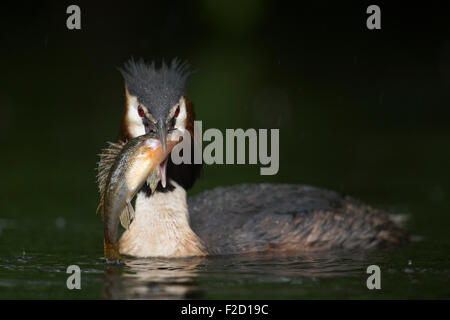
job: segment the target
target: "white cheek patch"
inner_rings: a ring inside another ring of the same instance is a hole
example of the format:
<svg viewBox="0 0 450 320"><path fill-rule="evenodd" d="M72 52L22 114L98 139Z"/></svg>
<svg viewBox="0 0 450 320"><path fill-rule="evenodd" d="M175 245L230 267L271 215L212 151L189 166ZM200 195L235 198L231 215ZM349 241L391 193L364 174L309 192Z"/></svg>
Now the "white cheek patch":
<svg viewBox="0 0 450 320"><path fill-rule="evenodd" d="M186 127L187 114L185 101L184 98L182 99L180 99L180 105L179 103L180 109L180 111L178 116L176 119L175 124L175 128L176 128L182 132L184 132Z"/></svg>
<svg viewBox="0 0 450 320"><path fill-rule="evenodd" d="M128 108L126 116L127 118L128 128L130 135L131 133L132 138L140 136L145 134L145 128L143 124L142 119L139 115L137 109L139 104L137 100L136 96L133 96L129 95L128 98Z"/></svg>

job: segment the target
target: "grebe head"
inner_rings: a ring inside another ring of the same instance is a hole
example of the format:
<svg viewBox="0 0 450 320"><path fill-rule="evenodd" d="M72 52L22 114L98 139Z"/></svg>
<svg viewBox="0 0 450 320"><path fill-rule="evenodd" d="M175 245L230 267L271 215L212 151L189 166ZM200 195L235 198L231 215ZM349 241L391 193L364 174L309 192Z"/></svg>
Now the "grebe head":
<svg viewBox="0 0 450 320"><path fill-rule="evenodd" d="M151 132L156 132L163 145L168 133L172 130L177 129L182 131L186 129L187 116L186 103L184 96L186 84L191 72L189 72L187 62L179 63L177 59L173 59L170 66L163 62L160 69L155 69L155 63L147 64L140 60L136 62L133 60L129 60L120 71L125 79L126 87L126 112L124 118L126 132L129 136L126 138L133 138Z"/></svg>
<svg viewBox="0 0 450 320"><path fill-rule="evenodd" d="M160 68L155 68L155 63L147 64L142 60L136 61L130 59L120 70L125 80L126 105L122 123L122 140L128 140L147 133L155 133L165 150L167 140L176 140L188 130L192 138L194 133L194 112L190 102L185 96L186 85L191 73L186 62L180 63L177 59L173 59L169 65L163 62ZM175 180L187 190L194 182L186 180L186 174L191 176L189 168L183 167L177 168L167 159L161 163L161 187L166 188L166 167L169 167L168 177Z"/></svg>

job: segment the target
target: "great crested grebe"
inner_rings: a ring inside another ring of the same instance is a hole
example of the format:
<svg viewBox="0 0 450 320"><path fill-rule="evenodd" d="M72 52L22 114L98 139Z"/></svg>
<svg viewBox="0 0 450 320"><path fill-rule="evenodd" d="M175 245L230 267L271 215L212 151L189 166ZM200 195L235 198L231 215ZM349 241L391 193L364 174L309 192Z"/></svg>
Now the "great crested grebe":
<svg viewBox="0 0 450 320"><path fill-rule="evenodd" d="M187 190L192 187L200 172L202 165L192 164L174 165L169 157L160 165L161 181L153 194L146 184L136 197L134 220L119 240L119 250L121 254L140 257L162 256L167 257L182 257L215 254L231 254L261 252L293 252L300 253L313 250L341 248L346 249L359 248L392 247L407 241L406 234L389 215L349 197L343 197L335 192L304 185L272 184L246 184L209 190L187 200ZM175 128L182 131L187 130L194 138L194 112L192 103L185 97L185 87L190 74L186 63L181 64L174 60L167 66L164 62L158 70L153 62L150 66L144 62L129 60L121 71L125 81L126 104L121 127L122 141L155 131L163 146L168 133Z"/></svg>

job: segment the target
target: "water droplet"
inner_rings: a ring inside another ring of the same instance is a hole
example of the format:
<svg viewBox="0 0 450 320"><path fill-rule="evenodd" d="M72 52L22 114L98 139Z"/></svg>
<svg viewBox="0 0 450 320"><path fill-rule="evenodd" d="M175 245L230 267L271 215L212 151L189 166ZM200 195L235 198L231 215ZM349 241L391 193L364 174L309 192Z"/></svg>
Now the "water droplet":
<svg viewBox="0 0 450 320"><path fill-rule="evenodd" d="M66 224L66 222L64 218L62 217L57 217L55 221L56 227L59 229L64 229Z"/></svg>

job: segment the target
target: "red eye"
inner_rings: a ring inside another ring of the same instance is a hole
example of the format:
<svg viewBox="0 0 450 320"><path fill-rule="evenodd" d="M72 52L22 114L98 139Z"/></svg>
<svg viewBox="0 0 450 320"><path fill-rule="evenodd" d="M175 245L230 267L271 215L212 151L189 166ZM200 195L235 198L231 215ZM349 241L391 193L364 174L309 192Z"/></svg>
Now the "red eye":
<svg viewBox="0 0 450 320"><path fill-rule="evenodd" d="M178 106L175 112L174 116L177 117L178 117L180 111L180 107Z"/></svg>
<svg viewBox="0 0 450 320"><path fill-rule="evenodd" d="M139 104L138 109L138 113L140 117L144 117L144 113L145 114L143 109Z"/></svg>

